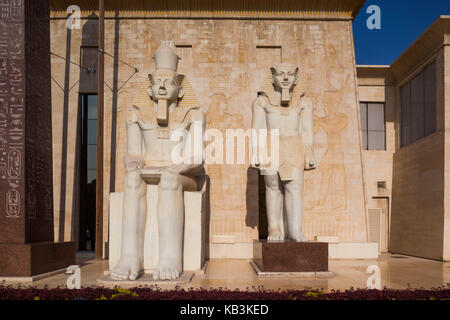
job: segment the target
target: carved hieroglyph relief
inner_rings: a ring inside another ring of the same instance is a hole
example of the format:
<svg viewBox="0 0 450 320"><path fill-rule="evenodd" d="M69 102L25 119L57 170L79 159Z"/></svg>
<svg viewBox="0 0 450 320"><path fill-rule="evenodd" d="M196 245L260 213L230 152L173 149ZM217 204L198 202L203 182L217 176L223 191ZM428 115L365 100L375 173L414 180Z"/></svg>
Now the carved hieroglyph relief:
<svg viewBox="0 0 450 320"><path fill-rule="evenodd" d="M242 170L245 164L240 165L208 164L207 168L211 181L211 207L220 210L240 210L245 208L245 198L238 202L230 200L230 196L235 192L241 194L245 194L245 182L242 178L240 172L235 172L237 170ZM219 130L224 138L226 137L226 129L243 129L244 127L242 116L238 114L232 114L228 112L228 101L224 93L214 93L211 97L211 103L206 114L207 124L207 129L215 129ZM226 176L237 176L238 180L229 183L223 179ZM223 158L226 159L226 149L223 149ZM230 190L230 186L234 186L238 190Z"/></svg>
<svg viewBox="0 0 450 320"><path fill-rule="evenodd" d="M319 161L319 168L318 172L312 172L307 182L308 189L312 191L305 204L307 209L311 211L347 211L347 185L345 169L345 162L342 138L342 134L346 129L348 125L348 115L338 111L340 106L343 102L343 95L342 91L327 91L323 93L322 101L324 116L319 116L315 115L314 122L314 131L316 135L320 130L325 135L326 143L326 148Z"/></svg>
<svg viewBox="0 0 450 320"><path fill-rule="evenodd" d="M247 179L246 173L248 165L247 158L245 163L234 163L228 164L223 162L219 164L213 163L206 164L206 169L210 179L210 206L213 213L210 223L210 232L213 238L222 236L233 237L238 229L242 238L248 240L254 239L255 235L256 229L247 228L245 223L246 217L237 213L246 211ZM225 94L220 90L220 86L226 83L226 79L218 79L225 82L217 82L218 88L217 92L210 95L211 103L206 114L207 130L215 130L219 131L223 139L222 150L222 160L227 160L227 155L226 141L227 137L227 129L245 129L243 117L239 114L229 112L229 107L228 100ZM233 151L235 160L237 158L237 142Z"/></svg>
<svg viewBox="0 0 450 320"><path fill-rule="evenodd" d="M2 21L0 28L0 151L0 200L2 216L9 218L18 218L23 216L24 210L22 203L24 195L24 153L25 141L24 118L25 113L24 105L25 101L24 88L25 84L24 63L24 25L21 21L23 17L23 2L1 1L0 6Z"/></svg>

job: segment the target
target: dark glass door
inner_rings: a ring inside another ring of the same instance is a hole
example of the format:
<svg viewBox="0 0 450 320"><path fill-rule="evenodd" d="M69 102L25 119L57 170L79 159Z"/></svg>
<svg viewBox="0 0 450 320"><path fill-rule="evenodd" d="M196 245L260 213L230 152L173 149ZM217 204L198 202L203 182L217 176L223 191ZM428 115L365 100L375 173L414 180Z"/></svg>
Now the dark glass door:
<svg viewBox="0 0 450 320"><path fill-rule="evenodd" d="M81 148L80 205L80 242L79 251L91 251L95 250L95 237L96 215L96 164L97 142L97 95L89 94L82 94L80 97L81 119Z"/></svg>

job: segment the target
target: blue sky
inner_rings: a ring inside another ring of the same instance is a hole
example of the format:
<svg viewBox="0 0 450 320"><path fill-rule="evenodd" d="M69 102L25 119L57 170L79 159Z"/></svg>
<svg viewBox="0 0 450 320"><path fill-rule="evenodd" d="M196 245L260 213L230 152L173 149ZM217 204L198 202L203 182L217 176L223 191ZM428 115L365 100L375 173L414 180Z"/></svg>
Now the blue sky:
<svg viewBox="0 0 450 320"><path fill-rule="evenodd" d="M450 0L367 0L364 6L360 11L353 23L353 27L356 57L356 63L362 65L370 64L381 65L389 65L406 49L441 15L450 15ZM367 14L366 9L371 5L379 5L381 12L381 30L369 30L366 25L366 21L371 14Z"/></svg>

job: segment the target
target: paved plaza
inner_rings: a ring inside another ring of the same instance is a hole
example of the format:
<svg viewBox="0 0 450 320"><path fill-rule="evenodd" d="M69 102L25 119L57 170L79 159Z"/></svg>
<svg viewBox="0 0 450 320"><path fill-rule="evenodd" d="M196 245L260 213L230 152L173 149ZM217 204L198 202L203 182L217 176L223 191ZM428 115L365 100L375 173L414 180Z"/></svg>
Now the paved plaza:
<svg viewBox="0 0 450 320"><path fill-rule="evenodd" d="M258 277L250 264L249 260L212 259L208 261L205 274L196 274L190 283L178 285L182 288L220 288L245 290L259 287L275 290L280 289L303 289L308 288L330 290L344 290L352 288L365 288L367 279L369 276L366 272L367 267L371 265L379 265L381 272L381 286L394 289L421 288L430 289L444 286L450 283L450 262L445 263L437 261L392 254L381 254L379 259L329 260L329 269L334 275L330 277L288 277L284 276L268 277ZM81 283L83 287L100 285L96 280L103 276L108 267L108 261L97 261L91 253L79 252L77 256L77 262L81 267ZM59 286L65 286L68 275L64 274L60 274L30 283L21 283L26 286L32 285L41 288L47 286L51 288ZM160 288L165 289L172 289L175 285L168 285L161 281ZM17 287L18 282L6 282Z"/></svg>

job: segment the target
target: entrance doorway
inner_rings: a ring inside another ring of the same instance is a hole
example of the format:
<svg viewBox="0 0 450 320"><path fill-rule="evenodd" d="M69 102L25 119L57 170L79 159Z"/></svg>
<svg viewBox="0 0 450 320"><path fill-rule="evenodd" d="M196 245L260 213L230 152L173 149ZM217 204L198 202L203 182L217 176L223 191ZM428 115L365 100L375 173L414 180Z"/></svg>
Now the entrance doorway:
<svg viewBox="0 0 450 320"><path fill-rule="evenodd" d="M389 252L389 230L390 226L389 211L389 197L375 197L373 198L375 209L369 209L369 234L372 241L378 242L380 252Z"/></svg>
<svg viewBox="0 0 450 320"><path fill-rule="evenodd" d="M81 130L80 188L80 218L79 251L95 251L95 246L96 209L96 172L97 138L97 94L80 94Z"/></svg>

